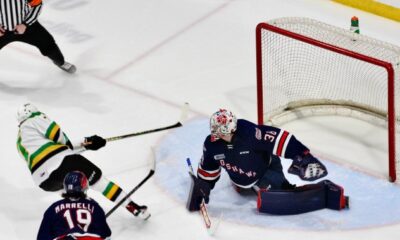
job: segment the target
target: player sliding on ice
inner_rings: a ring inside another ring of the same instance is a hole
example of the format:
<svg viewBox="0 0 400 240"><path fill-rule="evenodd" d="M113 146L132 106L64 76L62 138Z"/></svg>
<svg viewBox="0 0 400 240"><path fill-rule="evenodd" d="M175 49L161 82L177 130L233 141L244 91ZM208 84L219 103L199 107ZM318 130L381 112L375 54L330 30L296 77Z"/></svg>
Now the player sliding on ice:
<svg viewBox="0 0 400 240"><path fill-rule="evenodd" d="M17 113L17 119L19 123L19 130L17 142L17 147L21 156L27 163L35 184L44 190L52 192L58 191L63 188L63 180L67 173L74 171L82 171L87 177L91 188L102 193L105 197L114 202L118 202L126 196L125 191L102 175L102 170L80 154L78 154L86 150L97 150L106 145L106 140L96 135L86 138L81 142L72 143L61 129L59 125L37 109L34 105L28 103L22 106ZM128 198L125 203L126 209L134 215L146 220L151 216L147 210L147 206L140 206Z"/></svg>
<svg viewBox="0 0 400 240"><path fill-rule="evenodd" d="M310 184L299 187L289 183L284 175L280 157L294 160L288 170L288 172L299 176L302 180L313 181L325 177L328 173L326 167L316 158L311 154L309 149L288 132L275 127L255 124L243 119L237 120L236 116L230 111L222 109L213 114L210 119L210 126L211 134L204 140L203 154L198 167L197 176L194 180L187 206L190 211L197 211L203 198L208 202L210 190L213 189L221 174L221 167L225 169L238 192L245 189L252 189L258 192L258 208L260 212L275 214L294 214L306 212L323 208L340 209L347 207L348 198L343 195L343 188L327 180L314 184Z"/></svg>

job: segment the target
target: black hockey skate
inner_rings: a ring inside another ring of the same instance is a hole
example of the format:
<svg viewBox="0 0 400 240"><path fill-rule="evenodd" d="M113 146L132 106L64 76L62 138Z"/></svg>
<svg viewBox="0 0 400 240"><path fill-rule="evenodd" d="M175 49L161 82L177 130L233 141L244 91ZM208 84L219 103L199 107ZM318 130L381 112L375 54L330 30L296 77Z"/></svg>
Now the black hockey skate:
<svg viewBox="0 0 400 240"><path fill-rule="evenodd" d="M135 217L138 217L144 220L147 220L151 215L147 210L147 206L143 205L144 206L140 206L131 201L126 207L128 211L132 213Z"/></svg>
<svg viewBox="0 0 400 240"><path fill-rule="evenodd" d="M64 64L60 65L56 65L60 68L66 72L71 74L75 73L77 69L76 69L75 65L74 65L70 63L65 61Z"/></svg>

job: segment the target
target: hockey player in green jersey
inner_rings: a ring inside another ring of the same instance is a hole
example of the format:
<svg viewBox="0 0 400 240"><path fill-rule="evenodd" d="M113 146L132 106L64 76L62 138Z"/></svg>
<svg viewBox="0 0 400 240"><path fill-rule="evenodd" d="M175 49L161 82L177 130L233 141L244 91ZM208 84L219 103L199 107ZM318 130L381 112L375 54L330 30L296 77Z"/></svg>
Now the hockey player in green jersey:
<svg viewBox="0 0 400 240"><path fill-rule="evenodd" d="M17 111L17 119L19 123L19 129L17 141L17 148L22 158L26 161L34 182L39 187L46 191L54 192L63 189L63 180L66 174L72 171L81 171L88 177L89 183L92 189L98 191L111 201L119 201L126 196L126 192L122 190L119 186L102 175L102 171L90 161L83 156L78 154L86 150L97 150L106 145L106 140L101 137L96 135L85 138L81 141L74 142L69 140L66 134L61 130L60 126L46 115L38 110L34 105L29 103L24 105ZM128 198L125 207L134 215L147 220L151 215L147 210L147 206L140 206Z"/></svg>

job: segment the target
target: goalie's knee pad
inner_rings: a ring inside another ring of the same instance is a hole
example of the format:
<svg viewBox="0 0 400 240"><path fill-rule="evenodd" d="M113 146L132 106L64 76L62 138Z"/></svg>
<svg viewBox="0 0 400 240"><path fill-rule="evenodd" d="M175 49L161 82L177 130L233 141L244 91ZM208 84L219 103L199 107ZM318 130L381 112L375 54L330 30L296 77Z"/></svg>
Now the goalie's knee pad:
<svg viewBox="0 0 400 240"><path fill-rule="evenodd" d="M258 186L254 185L254 186L250 188L246 188L240 187L235 184L232 182L231 181L232 186L237 193L243 196L246 196L250 195L254 196L254 194L258 194L258 190L257 190L253 188ZM257 189L259 189L258 187Z"/></svg>
<svg viewBox="0 0 400 240"><path fill-rule="evenodd" d="M328 180L324 180L316 184L310 184L299 187L292 190L261 190L258 194L257 207L259 212L280 215L300 214L325 208L340 210L344 208L348 208L348 197L344 196L344 191L342 187Z"/></svg>

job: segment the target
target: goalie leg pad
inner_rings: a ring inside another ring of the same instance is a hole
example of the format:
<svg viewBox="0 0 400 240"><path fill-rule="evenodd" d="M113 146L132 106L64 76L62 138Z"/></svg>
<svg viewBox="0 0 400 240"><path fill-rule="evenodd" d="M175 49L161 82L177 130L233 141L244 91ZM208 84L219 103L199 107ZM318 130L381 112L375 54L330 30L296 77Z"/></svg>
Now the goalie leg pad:
<svg viewBox="0 0 400 240"><path fill-rule="evenodd" d="M294 190L263 190L259 191L257 203L257 207L259 212L272 214L277 215L287 215L298 214L312 211L321 209L325 207L325 189L323 185L317 184L309 184Z"/></svg>
<svg viewBox="0 0 400 240"><path fill-rule="evenodd" d="M347 208L349 208L349 197L344 195L344 188L328 180L324 180L326 181L321 181L324 183L326 190L326 207L330 209L339 210Z"/></svg>
<svg viewBox="0 0 400 240"><path fill-rule="evenodd" d="M200 209L200 203L201 205L203 199L204 199L206 204L207 202L208 204L210 191L211 191L210 184L206 182L203 180L196 178L194 175L190 174L192 180L186 207L189 211L199 211Z"/></svg>
<svg viewBox="0 0 400 240"><path fill-rule="evenodd" d="M348 197L345 197L343 193L343 188L327 180L314 184L309 184L290 190L261 190L258 194L257 207L259 212L277 215L286 215L299 214L326 208L337 210L345 208Z"/></svg>

